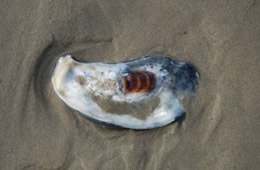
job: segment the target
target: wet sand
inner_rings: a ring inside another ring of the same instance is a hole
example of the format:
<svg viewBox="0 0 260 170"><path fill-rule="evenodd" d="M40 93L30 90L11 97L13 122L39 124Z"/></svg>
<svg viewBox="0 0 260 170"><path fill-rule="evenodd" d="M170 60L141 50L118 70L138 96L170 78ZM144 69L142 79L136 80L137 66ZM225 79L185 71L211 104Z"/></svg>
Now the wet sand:
<svg viewBox="0 0 260 170"><path fill-rule="evenodd" d="M205 1L124 1L60 1L47 1L0 1L0 8L0 121L0 169L89 169L136 169L144 170L189 169L260 169L260 94L260 2L255 0ZM199 89L195 98L185 101L185 108L187 112L185 119L165 127L149 131L114 130L98 127L70 109L59 99L52 88L50 78L55 62L60 56L66 54L71 54L84 61L118 62L138 58L145 55L152 55L169 56L174 59L191 62L199 71L201 76Z"/></svg>

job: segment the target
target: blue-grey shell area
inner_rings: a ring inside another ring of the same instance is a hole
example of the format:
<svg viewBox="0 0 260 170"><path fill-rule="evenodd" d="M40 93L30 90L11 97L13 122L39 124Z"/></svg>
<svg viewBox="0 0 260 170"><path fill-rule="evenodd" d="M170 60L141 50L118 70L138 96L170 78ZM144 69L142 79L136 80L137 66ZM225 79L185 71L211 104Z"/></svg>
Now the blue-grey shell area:
<svg viewBox="0 0 260 170"><path fill-rule="evenodd" d="M172 59L168 57L154 56L145 56L141 58L124 62L124 63L128 65L131 70L135 70L139 68L144 65L150 65L152 69L153 65L157 64L161 65L161 71L166 70L170 74L168 75L174 77L171 88L174 92L181 92L186 93L184 92L190 93L195 92L198 86L198 82L199 74L197 70L192 64L185 62L177 61ZM157 77L157 82L162 83L163 83L164 80L168 78L169 77L159 77L158 79ZM129 70L124 70L125 72L129 72Z"/></svg>

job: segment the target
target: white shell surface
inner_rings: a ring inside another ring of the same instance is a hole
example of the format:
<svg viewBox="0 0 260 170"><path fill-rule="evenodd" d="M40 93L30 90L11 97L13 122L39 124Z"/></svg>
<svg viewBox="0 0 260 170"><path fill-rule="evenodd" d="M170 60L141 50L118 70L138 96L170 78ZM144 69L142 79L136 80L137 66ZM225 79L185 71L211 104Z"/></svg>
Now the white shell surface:
<svg viewBox="0 0 260 170"><path fill-rule="evenodd" d="M89 118L102 123L133 129L147 129L165 126L173 121L184 113L183 107L180 103L180 98L175 96L168 88L167 79L163 81L160 81L160 77L169 77L167 70L163 70L160 64L138 66L138 69L153 72L156 76L158 80L154 91L148 94L139 93L129 94L124 94L120 89L120 76L124 74L124 70L131 69L127 63L108 64L100 63L82 63L75 60L69 55L62 57L57 61L55 69L52 76L52 84L57 95L71 108L78 111ZM106 112L92 99L91 95L105 97L117 102L138 103L152 98L156 95L160 100L158 106L144 119L140 119L128 113L122 113L118 114Z"/></svg>

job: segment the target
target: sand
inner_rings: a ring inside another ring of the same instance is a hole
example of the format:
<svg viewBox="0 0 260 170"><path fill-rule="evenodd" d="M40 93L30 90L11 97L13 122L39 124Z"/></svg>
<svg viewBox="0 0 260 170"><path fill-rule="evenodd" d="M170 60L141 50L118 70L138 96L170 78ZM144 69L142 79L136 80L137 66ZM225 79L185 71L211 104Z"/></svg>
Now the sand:
<svg viewBox="0 0 260 170"><path fill-rule="evenodd" d="M163 1L152 0L134 1L107 1L103 0L93 1L80 0L76 1L49 0L35 1L13 1L1 0L0 5L0 119L0 169L6 170L19 169L56 169L83 170L102 169L106 170L125 169L129 170L206 169L218 169L222 170L239 169L260 169L260 87L260 1L254 0L247 0L189 1L185 0ZM184 102L187 113L185 119L169 126L149 131L115 130L98 127L70 109L57 97L51 85L50 78L55 61L63 54L71 54L83 61L116 62L138 58L145 55L169 56L174 59L190 62L197 67L201 75L200 84L196 97Z"/></svg>

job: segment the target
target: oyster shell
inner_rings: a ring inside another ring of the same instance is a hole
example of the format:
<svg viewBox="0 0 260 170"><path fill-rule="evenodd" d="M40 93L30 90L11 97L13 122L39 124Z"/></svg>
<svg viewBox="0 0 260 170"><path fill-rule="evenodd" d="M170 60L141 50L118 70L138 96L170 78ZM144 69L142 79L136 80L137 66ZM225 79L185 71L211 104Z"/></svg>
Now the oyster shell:
<svg viewBox="0 0 260 170"><path fill-rule="evenodd" d="M91 120L103 124L116 126L133 129L149 129L164 126L174 121L185 113L181 103L183 98L187 95L194 93L198 85L198 81L199 75L195 68L189 63L179 62L166 57L149 56L134 60L125 62L111 64L99 63L84 63L77 61L71 56L67 55L59 59L56 64L52 77L52 84L56 93L69 107L78 111ZM133 106L133 108L139 107L139 111L148 106L149 102L154 105L153 109L148 111L149 113L145 114L140 117L130 113L124 107ZM106 109L108 105L104 107L100 101L108 101L113 103L114 107L123 107L122 109L115 109L117 113Z"/></svg>

